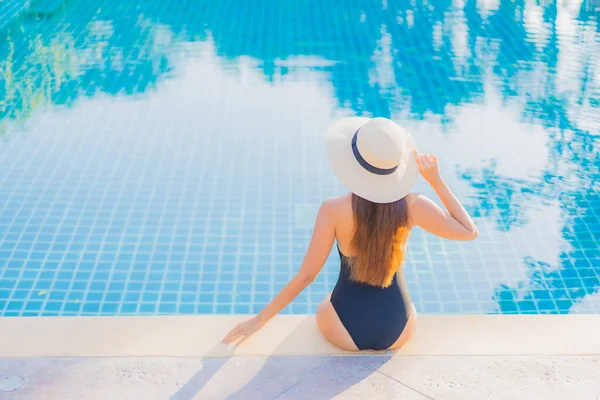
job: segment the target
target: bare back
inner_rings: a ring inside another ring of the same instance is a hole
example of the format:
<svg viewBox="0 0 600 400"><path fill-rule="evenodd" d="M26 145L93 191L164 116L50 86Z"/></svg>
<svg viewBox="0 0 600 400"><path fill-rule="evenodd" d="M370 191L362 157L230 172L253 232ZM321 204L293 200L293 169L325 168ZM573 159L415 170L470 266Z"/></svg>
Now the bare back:
<svg viewBox="0 0 600 400"><path fill-rule="evenodd" d="M351 242L353 237L355 226L355 221L352 206L352 193L347 194L342 196L329 199L327 202L330 203L330 208L335 229L335 234L341 253L347 256L350 257L354 254L354 249L351 248ZM409 208L409 218L411 214L411 205L415 202L413 201L417 195L411 192L407 197L407 201ZM412 219L411 224L408 228L412 228Z"/></svg>

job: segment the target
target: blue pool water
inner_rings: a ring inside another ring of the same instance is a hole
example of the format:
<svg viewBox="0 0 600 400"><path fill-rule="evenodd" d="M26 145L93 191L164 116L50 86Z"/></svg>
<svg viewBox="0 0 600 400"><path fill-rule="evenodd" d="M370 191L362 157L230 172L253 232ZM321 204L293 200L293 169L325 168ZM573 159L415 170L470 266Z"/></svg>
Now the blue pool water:
<svg viewBox="0 0 600 400"><path fill-rule="evenodd" d="M390 117L412 131L422 151L437 153L447 181L475 217L481 232L478 241L457 244L414 230L404 271L418 311L431 313L600 313L600 12L593 1L475 0L352 1L312 0L285 2L274 0L231 1L151 1L77 0L35 1L11 0L0 3L0 315L87 315L257 312L282 288L301 263L320 201L345 191L330 172L323 145L326 127L337 118L353 115ZM284 311L288 313L311 313L336 281L339 263L333 252L317 280ZM432 196L431 190L421 181L416 189Z"/></svg>

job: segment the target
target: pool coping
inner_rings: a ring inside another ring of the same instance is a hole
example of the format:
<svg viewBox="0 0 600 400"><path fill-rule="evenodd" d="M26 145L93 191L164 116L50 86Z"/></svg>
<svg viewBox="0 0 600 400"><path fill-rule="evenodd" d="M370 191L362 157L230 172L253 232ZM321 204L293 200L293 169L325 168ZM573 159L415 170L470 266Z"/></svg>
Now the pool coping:
<svg viewBox="0 0 600 400"><path fill-rule="evenodd" d="M219 342L227 331L237 323L246 319L247 315L175 315L171 316L137 316L33 317L0 317L0 357L121 357L125 356L218 357L237 355L290 355L357 354L338 349L327 342L318 331L314 315L280 315L275 317L260 331L237 349L229 349ZM600 355L600 315L429 315L420 315L414 337L405 347L395 352L400 355ZM383 352L365 352L361 354L375 354Z"/></svg>

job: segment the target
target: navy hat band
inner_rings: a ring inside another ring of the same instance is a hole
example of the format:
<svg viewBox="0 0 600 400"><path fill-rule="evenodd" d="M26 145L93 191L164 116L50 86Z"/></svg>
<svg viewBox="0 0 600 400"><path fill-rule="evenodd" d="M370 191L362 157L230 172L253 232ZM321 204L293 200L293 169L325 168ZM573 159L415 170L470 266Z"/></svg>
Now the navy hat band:
<svg viewBox="0 0 600 400"><path fill-rule="evenodd" d="M354 156L359 164L365 169L370 172L377 175L388 175L393 173L398 169L398 165L394 167L386 169L379 168L372 165L365 160L360 153L356 145L358 132L360 130L357 130L354 135L352 139L352 148Z"/></svg>

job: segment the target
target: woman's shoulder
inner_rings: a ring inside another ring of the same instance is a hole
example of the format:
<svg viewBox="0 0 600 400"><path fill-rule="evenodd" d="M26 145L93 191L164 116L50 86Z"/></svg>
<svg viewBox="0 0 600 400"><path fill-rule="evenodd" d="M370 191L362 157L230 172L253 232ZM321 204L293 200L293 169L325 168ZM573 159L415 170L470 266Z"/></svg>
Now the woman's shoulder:
<svg viewBox="0 0 600 400"><path fill-rule="evenodd" d="M422 193L412 192L406 195L406 199L409 215L409 224L411 228L415 225L418 218L416 214L419 214L419 209L418 205L421 201L423 197Z"/></svg>
<svg viewBox="0 0 600 400"><path fill-rule="evenodd" d="M351 194L344 194L346 195L331 197L323 201L322 206L330 209L337 209L345 207L351 206L352 202Z"/></svg>
<svg viewBox="0 0 600 400"><path fill-rule="evenodd" d="M352 204L351 193L346 195L338 196L329 198L323 201L321 205L321 210L326 213L333 216L339 216L344 214L352 210Z"/></svg>
<svg viewBox="0 0 600 400"><path fill-rule="evenodd" d="M421 195L420 193L415 192L411 192L405 196L406 200L409 207L413 206L415 202Z"/></svg>

